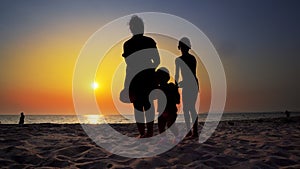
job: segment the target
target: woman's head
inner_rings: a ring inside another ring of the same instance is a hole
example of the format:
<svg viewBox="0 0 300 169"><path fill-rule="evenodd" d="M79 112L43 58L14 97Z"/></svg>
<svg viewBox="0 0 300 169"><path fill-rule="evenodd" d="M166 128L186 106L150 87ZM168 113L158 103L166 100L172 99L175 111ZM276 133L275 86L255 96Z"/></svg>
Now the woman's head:
<svg viewBox="0 0 300 169"><path fill-rule="evenodd" d="M144 24L142 19L136 15L133 15L130 20L129 22L129 26L131 31L133 35L142 34L144 34Z"/></svg>

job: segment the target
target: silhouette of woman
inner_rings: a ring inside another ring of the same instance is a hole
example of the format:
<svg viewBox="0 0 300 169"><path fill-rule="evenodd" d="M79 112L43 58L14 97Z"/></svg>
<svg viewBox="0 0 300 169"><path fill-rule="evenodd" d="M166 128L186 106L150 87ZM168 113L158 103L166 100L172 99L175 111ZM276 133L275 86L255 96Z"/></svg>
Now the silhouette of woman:
<svg viewBox="0 0 300 169"><path fill-rule="evenodd" d="M144 33L144 24L142 19L134 14L129 22L129 26L131 31L133 35L129 40L124 43L123 48L123 52L122 56L124 57L127 67L126 68L126 75L124 84L124 88L120 94L120 101L127 103L133 103L134 108L134 113L137 125L139 132L141 138L146 137L151 137L153 133L154 113L153 100L149 101L148 97L150 93L155 87L155 70L160 63L160 59L158 51L156 46L156 42L151 38L143 35ZM147 128L147 132L145 135L145 120L148 122L146 124Z"/></svg>
<svg viewBox="0 0 300 169"><path fill-rule="evenodd" d="M189 49L191 48L191 44L189 39L185 37L179 41L178 49L181 50L182 56L176 58L175 62L176 66L175 81L178 82L180 73L181 73L182 80L179 84L179 87L183 88L182 89L182 99L184 116L187 129L189 130L187 136L196 137L198 137L198 118L197 113L195 108L195 104L197 99L199 89L198 85L198 81L196 76L196 72L197 62L194 56L189 53ZM190 121L191 117L194 122L193 127L193 132L190 131L191 126Z"/></svg>

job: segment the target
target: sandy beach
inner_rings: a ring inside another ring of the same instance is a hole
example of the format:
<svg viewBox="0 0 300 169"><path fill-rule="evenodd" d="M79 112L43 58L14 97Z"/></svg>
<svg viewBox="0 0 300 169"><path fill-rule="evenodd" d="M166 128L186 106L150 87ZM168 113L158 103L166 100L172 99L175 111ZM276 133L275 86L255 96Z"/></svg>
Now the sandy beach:
<svg viewBox="0 0 300 169"><path fill-rule="evenodd" d="M85 133L80 124L29 124L24 126L4 124L0 124L0 168L103 168L244 168L300 168L300 117L295 117L288 119L282 118L274 119L252 120L221 122L212 136L205 143L201 144L195 139L185 139L169 151L159 155L149 158L132 158L122 157L108 152L94 143ZM136 136L137 132L135 124L113 124L112 126L132 137ZM200 122L200 127L204 124Z"/></svg>

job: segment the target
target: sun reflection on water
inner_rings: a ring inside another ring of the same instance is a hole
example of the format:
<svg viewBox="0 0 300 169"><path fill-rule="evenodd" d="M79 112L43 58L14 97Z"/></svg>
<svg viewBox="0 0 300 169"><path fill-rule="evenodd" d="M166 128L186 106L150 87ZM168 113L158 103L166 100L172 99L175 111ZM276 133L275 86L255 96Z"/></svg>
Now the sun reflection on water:
<svg viewBox="0 0 300 169"><path fill-rule="evenodd" d="M104 122L104 117L101 115L85 115L86 121L88 124L99 124Z"/></svg>

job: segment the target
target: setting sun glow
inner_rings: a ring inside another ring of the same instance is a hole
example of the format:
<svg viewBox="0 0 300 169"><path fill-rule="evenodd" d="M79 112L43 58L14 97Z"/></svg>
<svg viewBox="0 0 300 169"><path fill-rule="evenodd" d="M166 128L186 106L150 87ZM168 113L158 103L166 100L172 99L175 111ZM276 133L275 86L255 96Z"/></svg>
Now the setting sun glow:
<svg viewBox="0 0 300 169"><path fill-rule="evenodd" d="M98 87L99 89L99 84L97 82L93 82L92 85L92 87L95 91Z"/></svg>

